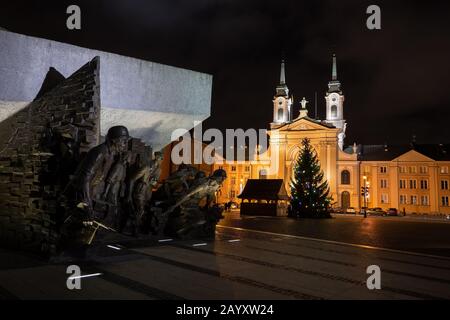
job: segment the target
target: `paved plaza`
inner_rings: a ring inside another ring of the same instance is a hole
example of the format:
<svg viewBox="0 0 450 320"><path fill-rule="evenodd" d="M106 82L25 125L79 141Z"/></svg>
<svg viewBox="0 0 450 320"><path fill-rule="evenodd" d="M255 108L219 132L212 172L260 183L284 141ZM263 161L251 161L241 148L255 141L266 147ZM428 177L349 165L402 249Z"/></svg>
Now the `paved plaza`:
<svg viewBox="0 0 450 320"><path fill-rule="evenodd" d="M182 241L165 238L132 240L128 237L109 244L103 241L91 249L84 261L61 260L50 264L31 256L6 250L0 251L0 297L8 299L390 299L450 299L450 258L418 250L409 251L402 248L382 248L370 245L365 241L355 243L332 240L325 233L321 238L301 234L302 223L311 228L315 225L316 232L326 232L326 225L331 222L336 230L344 229L343 223L357 232L367 230L368 226L355 227L356 223L371 223L375 234L379 223L396 224L395 220L385 220L378 218L339 217L329 221L305 221L274 218L260 218L242 219L231 214L217 228L215 240L196 240ZM78 264L83 276L80 290L69 290L66 285L67 279L70 275L66 273L67 265ZM381 271L381 290L369 290L365 282L369 276L366 272L368 265L378 265ZM425 228L450 228L449 223L414 222L398 219L401 227L408 228L408 223L422 223ZM263 225L268 229L272 226L273 231L261 230ZM343 231L341 238L348 237ZM396 243L391 236L390 243Z"/></svg>

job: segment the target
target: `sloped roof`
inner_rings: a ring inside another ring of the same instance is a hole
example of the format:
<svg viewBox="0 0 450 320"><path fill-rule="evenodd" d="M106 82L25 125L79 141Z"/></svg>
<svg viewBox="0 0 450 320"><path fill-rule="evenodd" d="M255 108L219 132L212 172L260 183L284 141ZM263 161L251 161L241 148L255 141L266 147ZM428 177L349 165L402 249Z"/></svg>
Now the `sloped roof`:
<svg viewBox="0 0 450 320"><path fill-rule="evenodd" d="M358 153L358 160L365 161L390 161L412 150L414 150L436 161L450 161L450 144L410 144L408 145L396 145L392 146L388 145L364 145L360 146Z"/></svg>
<svg viewBox="0 0 450 320"><path fill-rule="evenodd" d="M284 184L282 179L248 179L243 191L238 197L242 199L268 200L286 200L289 198L285 189Z"/></svg>
<svg viewBox="0 0 450 320"><path fill-rule="evenodd" d="M282 128L284 129L287 127L291 126L297 122L301 120L305 120L317 125L319 125L329 129L331 128L335 128L335 126L330 123L325 122L327 121L321 120L317 120L307 116L303 117L294 119L293 120L280 125L279 127L276 127L273 129L278 130Z"/></svg>

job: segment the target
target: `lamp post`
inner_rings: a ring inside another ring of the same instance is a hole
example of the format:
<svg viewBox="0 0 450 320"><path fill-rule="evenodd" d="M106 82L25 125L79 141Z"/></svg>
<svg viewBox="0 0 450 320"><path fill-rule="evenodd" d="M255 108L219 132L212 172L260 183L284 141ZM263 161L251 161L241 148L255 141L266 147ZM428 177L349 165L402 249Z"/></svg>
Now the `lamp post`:
<svg viewBox="0 0 450 320"><path fill-rule="evenodd" d="M363 176L364 184L363 194L364 198L364 218L368 217L367 216L367 176Z"/></svg>

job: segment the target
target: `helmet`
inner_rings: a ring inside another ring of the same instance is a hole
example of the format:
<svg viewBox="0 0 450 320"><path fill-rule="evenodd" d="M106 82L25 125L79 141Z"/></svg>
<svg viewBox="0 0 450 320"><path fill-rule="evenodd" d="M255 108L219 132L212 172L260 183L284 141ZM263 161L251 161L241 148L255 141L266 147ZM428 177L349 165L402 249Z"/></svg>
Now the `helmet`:
<svg viewBox="0 0 450 320"><path fill-rule="evenodd" d="M224 179L228 178L227 177L227 174L225 170L221 169L218 169L214 171L212 175L213 178L220 177Z"/></svg>
<svg viewBox="0 0 450 320"><path fill-rule="evenodd" d="M109 129L107 133L106 139L109 140L115 139L123 137L129 138L129 134L128 129L124 126L118 125L120 126L114 126Z"/></svg>
<svg viewBox="0 0 450 320"><path fill-rule="evenodd" d="M207 177L206 176L206 174L202 171L198 171L195 176L195 179L199 179Z"/></svg>

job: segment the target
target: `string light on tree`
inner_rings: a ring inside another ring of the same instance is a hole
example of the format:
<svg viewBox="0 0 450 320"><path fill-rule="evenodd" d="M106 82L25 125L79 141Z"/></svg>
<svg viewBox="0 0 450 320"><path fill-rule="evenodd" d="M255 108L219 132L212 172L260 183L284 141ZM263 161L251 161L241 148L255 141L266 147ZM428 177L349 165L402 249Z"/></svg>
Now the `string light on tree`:
<svg viewBox="0 0 450 320"><path fill-rule="evenodd" d="M302 140L302 148L296 161L294 168L294 173L290 183L291 191L291 210L290 215L296 217L325 218L331 217L327 210L330 206L331 200L329 193L329 189L327 181L323 179L324 175L320 167L318 159L315 151L311 145L309 139L306 138Z"/></svg>

